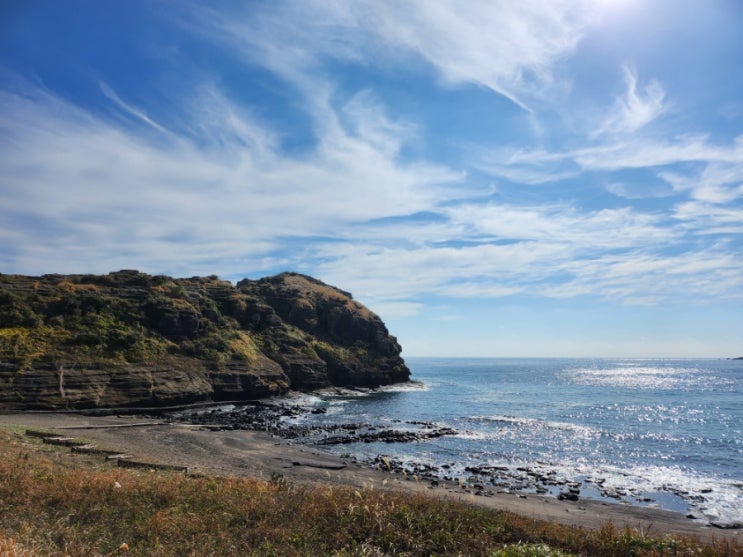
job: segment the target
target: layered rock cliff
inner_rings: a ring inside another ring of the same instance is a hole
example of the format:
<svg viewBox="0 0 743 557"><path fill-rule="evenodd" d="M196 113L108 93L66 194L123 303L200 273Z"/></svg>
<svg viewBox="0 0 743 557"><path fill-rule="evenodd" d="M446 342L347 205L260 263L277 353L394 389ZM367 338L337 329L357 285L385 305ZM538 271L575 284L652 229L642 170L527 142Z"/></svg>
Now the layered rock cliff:
<svg viewBox="0 0 743 557"><path fill-rule="evenodd" d="M204 401L247 400L279 395L289 390L310 390L331 386L375 387L409 380L409 371L400 355L401 348L379 317L344 292L305 275L286 273L261 280L242 280L235 286L214 276L177 279L131 271L121 271L104 275L48 275L33 277L0 274L0 409L40 409L163 406Z"/></svg>

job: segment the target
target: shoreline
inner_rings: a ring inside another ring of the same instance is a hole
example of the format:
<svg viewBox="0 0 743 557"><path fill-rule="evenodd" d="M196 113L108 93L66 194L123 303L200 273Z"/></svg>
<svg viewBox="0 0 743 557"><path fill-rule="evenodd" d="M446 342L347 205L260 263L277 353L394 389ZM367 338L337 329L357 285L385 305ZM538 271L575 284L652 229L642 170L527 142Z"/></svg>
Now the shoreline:
<svg viewBox="0 0 743 557"><path fill-rule="evenodd" d="M536 461L510 465L494 465L460 462L455 459L435 463L410 457L400 459L399 451L392 449L389 455L382 446L388 443L398 446L448 436L458 436L463 433L440 423L416 420L396 420L383 424L376 421L348 421L349 416L340 421L315 421L309 414L325 414L327 407L315 405L303 398L308 393L295 393L282 398L251 404L219 404L207 409L195 409L168 415L171 420L200 425L215 429L264 431L295 444L320 448L338 456L347 456L366 467L374 467L417 478L434 486L444 482L481 497L490 497L496 492L524 495L544 495L547 500L594 501L604 504L620 504L643 508L654 508L673 512L700 523L723 529L740 529L740 522L723 520L705 512L706 492L696 493L669 485L649 490L613 480L611 475L588 473L569 476L543 462ZM368 443L377 444L373 452L351 448L352 453L343 452L346 444L357 448ZM356 397L357 390L334 389L331 394Z"/></svg>
<svg viewBox="0 0 743 557"><path fill-rule="evenodd" d="M26 413L0 413L0 424L46 430L87 440L103 448L131 454L133 458L157 464L185 466L193 474L252 478L269 481L279 475L288 482L319 486L343 486L383 490L401 490L461 501L480 506L513 512L531 518L591 529L599 528L609 521L619 528L628 527L659 536L670 535L692 536L705 540L714 538L740 541L743 537L743 530L716 528L687 518L681 514L660 509L586 499L571 501L534 494L520 494L495 491L487 496L478 495L469 487L456 482L440 481L434 486L413 476L367 467L347 458L337 457L312 446L293 445L266 432L235 430L220 430L197 425L168 423L166 419L132 415L92 416L70 413Z"/></svg>

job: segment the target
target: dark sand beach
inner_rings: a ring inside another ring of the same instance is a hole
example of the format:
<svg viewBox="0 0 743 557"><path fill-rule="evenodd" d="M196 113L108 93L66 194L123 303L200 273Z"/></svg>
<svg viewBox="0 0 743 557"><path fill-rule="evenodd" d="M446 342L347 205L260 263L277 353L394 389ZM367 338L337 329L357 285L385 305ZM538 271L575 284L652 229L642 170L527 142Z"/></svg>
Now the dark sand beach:
<svg viewBox="0 0 743 557"><path fill-rule="evenodd" d="M203 427L184 424L169 424L162 420L132 416L87 416L71 413L18 413L0 415L0 423L44 430L90 441L100 447L125 453L138 461L187 467L190 474L249 477L268 480L280 473L287 482L423 492L432 496L466 501L472 504L514 512L528 517L589 528L598 528L608 522L620 527L629 526L660 537L667 534L693 536L703 539L742 539L741 530L715 528L673 512L591 500L563 501L548 497L495 492L492 496L477 496L455 483L442 482L436 487L412 477L361 466L349 460L334 457L312 447L293 445L266 433L247 431L214 431Z"/></svg>

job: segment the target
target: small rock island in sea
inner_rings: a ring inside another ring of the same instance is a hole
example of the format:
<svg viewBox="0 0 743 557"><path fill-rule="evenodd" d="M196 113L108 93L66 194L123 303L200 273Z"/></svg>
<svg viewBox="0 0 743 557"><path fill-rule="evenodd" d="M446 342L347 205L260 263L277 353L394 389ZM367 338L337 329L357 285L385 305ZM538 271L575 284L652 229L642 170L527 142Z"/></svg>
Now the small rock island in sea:
<svg viewBox="0 0 743 557"><path fill-rule="evenodd" d="M333 386L374 387L408 381L410 373L400 355L401 349L380 318L347 293L302 274L286 273L258 280L243 280L234 285L215 276L178 279L125 270L103 275L45 275L38 277L0 274L0 410L156 407L206 402L252 400L283 394L290 390L307 391Z"/></svg>

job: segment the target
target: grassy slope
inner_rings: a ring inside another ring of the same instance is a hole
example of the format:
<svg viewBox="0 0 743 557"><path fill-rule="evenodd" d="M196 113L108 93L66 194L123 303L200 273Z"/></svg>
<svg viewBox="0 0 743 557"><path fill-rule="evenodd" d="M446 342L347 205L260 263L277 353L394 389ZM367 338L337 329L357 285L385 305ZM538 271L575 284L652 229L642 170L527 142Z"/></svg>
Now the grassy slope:
<svg viewBox="0 0 743 557"><path fill-rule="evenodd" d="M407 380L410 374L400 355L400 347L375 314L338 289L302 275L286 273L257 281L242 280L237 287L214 276L177 279L127 270L101 275L48 275L33 277L0 274L0 404L34 408L175 404L213 398L261 398L294 389L316 389L332 384L371 387ZM184 372L188 379L178 382L160 374L146 376L151 369ZM22 379L25 372L33 378L37 372L39 380Z"/></svg>
<svg viewBox="0 0 743 557"><path fill-rule="evenodd" d="M30 368L39 361L58 360L68 363L95 361L130 362L149 362L173 354L210 361L218 365L231 358L251 360L257 350L247 332L241 330L235 319L223 314L215 302L209 298L208 288L231 290L232 297L224 302L222 309L230 308L232 299L245 303L229 284L212 277L177 280L162 276L152 276L134 272L120 272L107 275L51 276L41 278L0 275L0 360L16 364L22 369ZM190 295L184 285L192 289Z"/></svg>
<svg viewBox="0 0 743 557"><path fill-rule="evenodd" d="M182 474L118 469L94 459L45 445L8 428L0 433L0 555L151 555L155 556L222 555L422 555L558 556L571 555L615 556L636 555L673 555L730 556L743 555L743 548L729 543L701 544L693 540L657 539L633 530L619 531L609 526L595 532L532 520L505 513L409 494L333 488L312 488L286 484L279 474L270 483L243 479L191 477Z"/></svg>

